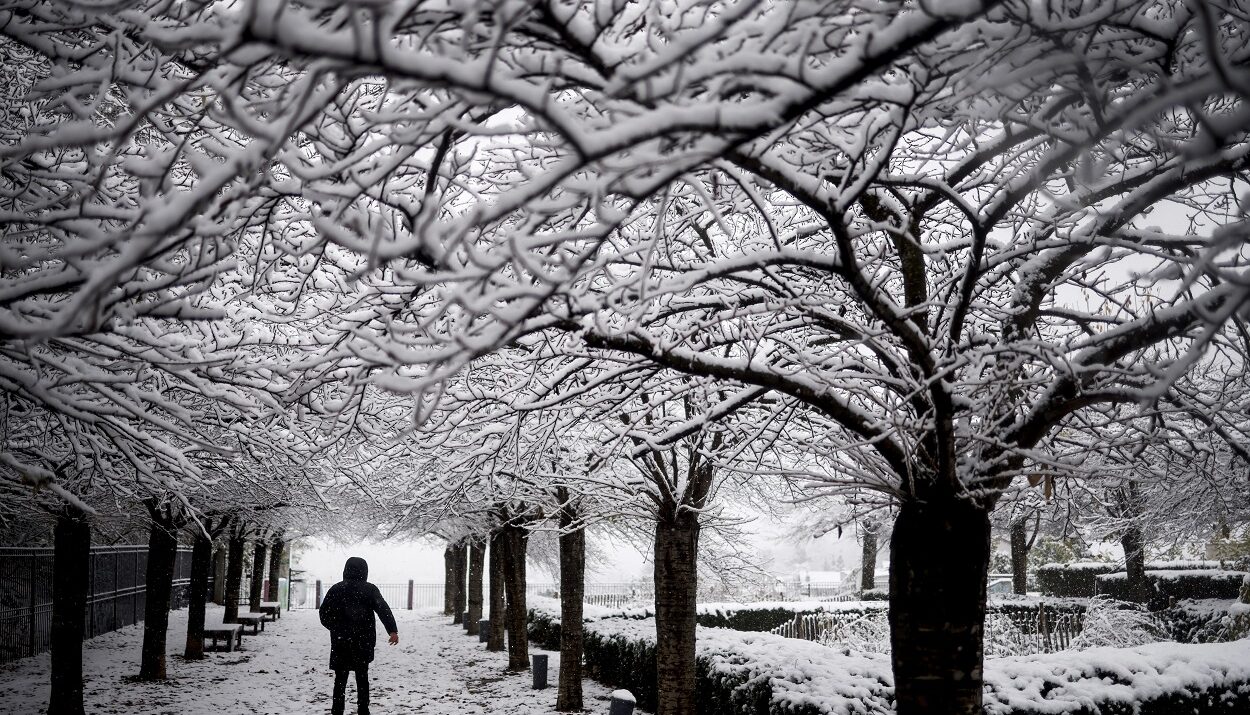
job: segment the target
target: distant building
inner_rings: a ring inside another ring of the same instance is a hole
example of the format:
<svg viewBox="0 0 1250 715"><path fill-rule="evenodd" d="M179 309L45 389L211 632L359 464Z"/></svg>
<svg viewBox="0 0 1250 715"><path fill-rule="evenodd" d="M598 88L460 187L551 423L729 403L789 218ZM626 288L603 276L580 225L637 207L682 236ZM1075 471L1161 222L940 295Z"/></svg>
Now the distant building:
<svg viewBox="0 0 1250 715"><path fill-rule="evenodd" d="M993 578L988 582L987 591L990 594L1010 594L1014 592L1013 587L1013 579L1009 578Z"/></svg>

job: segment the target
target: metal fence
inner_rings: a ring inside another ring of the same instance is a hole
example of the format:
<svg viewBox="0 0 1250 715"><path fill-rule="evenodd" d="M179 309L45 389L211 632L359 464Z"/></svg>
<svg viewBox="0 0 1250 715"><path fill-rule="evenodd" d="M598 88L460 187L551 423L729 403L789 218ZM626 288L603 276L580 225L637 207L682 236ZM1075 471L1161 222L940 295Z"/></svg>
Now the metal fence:
<svg viewBox="0 0 1250 715"><path fill-rule="evenodd" d="M48 649L51 641L53 548L0 548L0 662L35 655ZM87 607L84 626L85 637L89 638L142 621L146 602L147 547L134 545L92 547L89 563ZM191 549L179 549L175 564L172 607L184 606L190 577Z"/></svg>
<svg viewBox="0 0 1250 715"><path fill-rule="evenodd" d="M583 601L588 604L612 608L619 608L634 605L654 604L654 585L648 582L597 582L585 584ZM527 583L527 595L559 599L560 595L559 583Z"/></svg>
<svg viewBox="0 0 1250 715"><path fill-rule="evenodd" d="M1068 649L1073 641L1082 631L1084 619L1083 612L1072 607L1041 603L1034 605L1019 605L1007 610L990 610L984 624L987 652L993 648L1004 654L1026 654L1049 653ZM883 645L888 636L887 611L883 608L864 611L840 611L796 614L793 619L774 628L768 632L786 637L821 642L828 637L837 641L849 633L853 639L865 640L878 635Z"/></svg>

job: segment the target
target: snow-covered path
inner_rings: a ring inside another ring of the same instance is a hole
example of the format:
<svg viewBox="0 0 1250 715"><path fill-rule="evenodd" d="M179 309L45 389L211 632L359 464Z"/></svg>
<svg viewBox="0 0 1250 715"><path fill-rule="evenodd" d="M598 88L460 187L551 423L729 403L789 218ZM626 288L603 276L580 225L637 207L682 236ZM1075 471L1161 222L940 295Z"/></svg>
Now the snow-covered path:
<svg viewBox="0 0 1250 715"><path fill-rule="evenodd" d="M168 666L169 680L162 683L136 683L132 677L137 673L142 631L141 624L85 642L86 708L89 713L238 715L243 714L290 715L329 712L332 673L328 668L328 634L319 624L315 610L289 611L258 636L244 636L244 651L208 654L207 661L187 662L180 657L185 637L186 609L171 613ZM401 635L400 646L386 646L383 634L370 672L373 714L422 713L433 715L535 715L554 713L559 653L533 650L550 654L549 689L532 691L530 673L506 674L507 654L487 652L476 636L468 637L460 626L450 626L450 618L427 611L395 611ZM49 655L45 654L0 666L0 712L33 715L43 711L47 704ZM585 681L586 710L606 713L608 689L590 680ZM348 713L354 712L354 682L348 681Z"/></svg>

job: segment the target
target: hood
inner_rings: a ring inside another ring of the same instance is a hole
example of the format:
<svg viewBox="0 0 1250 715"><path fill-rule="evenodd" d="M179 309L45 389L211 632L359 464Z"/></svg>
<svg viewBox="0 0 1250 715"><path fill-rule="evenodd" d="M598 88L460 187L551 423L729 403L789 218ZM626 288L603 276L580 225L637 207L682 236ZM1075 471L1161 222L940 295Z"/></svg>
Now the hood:
<svg viewBox="0 0 1250 715"><path fill-rule="evenodd" d="M357 557L351 557L346 561L343 572L343 580L367 580L368 572L368 567L367 563L363 558Z"/></svg>

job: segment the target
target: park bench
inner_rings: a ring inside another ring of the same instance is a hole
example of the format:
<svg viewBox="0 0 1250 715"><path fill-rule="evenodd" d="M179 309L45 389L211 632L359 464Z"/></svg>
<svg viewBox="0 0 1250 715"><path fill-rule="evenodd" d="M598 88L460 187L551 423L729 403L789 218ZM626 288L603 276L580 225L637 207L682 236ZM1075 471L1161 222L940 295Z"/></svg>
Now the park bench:
<svg viewBox="0 0 1250 715"><path fill-rule="evenodd" d="M264 630L264 624L266 620L266 614L259 612L241 612L237 614L236 619L240 625L247 626L252 626L254 635Z"/></svg>
<svg viewBox="0 0 1250 715"><path fill-rule="evenodd" d="M267 614L271 618L268 620L275 620L281 618L281 604L276 601L262 601L259 605L258 611Z"/></svg>
<svg viewBox="0 0 1250 715"><path fill-rule="evenodd" d="M203 630L204 637L212 641L211 649L216 651L219 647L219 641L224 638L226 652L233 652L236 647L241 647L242 639L242 628L240 624L206 623Z"/></svg>

